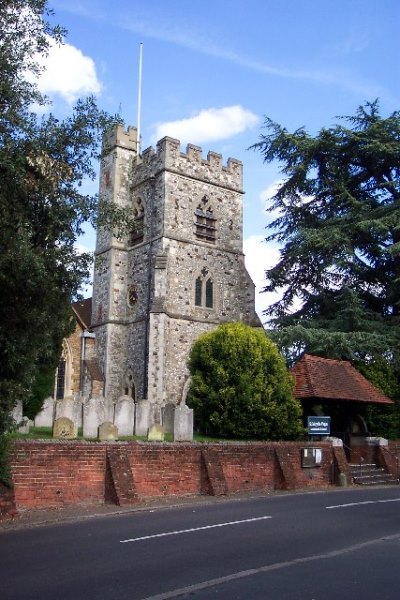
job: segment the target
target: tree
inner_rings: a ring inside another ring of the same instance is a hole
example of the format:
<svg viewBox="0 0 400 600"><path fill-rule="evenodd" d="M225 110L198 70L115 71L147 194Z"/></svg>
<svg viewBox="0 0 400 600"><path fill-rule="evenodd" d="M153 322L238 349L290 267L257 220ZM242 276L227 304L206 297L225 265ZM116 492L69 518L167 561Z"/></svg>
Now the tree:
<svg viewBox="0 0 400 600"><path fill-rule="evenodd" d="M82 185L85 179L95 177L94 161L98 156L103 131L112 121L103 111L99 110L93 98L78 101L70 117L60 122L51 112L41 117L32 108L38 105L47 108L48 100L40 94L32 74L41 72L36 58L47 54L52 39L60 43L64 32L58 26L52 27L46 20L51 13L47 0L0 0L0 294L0 434L10 426L10 411L17 399L26 399L37 378L55 368L60 356L62 339L72 331L70 304L88 274L91 256L77 252L75 243L84 223L95 218L97 199L84 194Z"/></svg>
<svg viewBox="0 0 400 600"><path fill-rule="evenodd" d="M189 361L189 368L192 378L192 382L188 396L188 403L194 410L196 424L203 433L230 438L254 438L275 440L297 438L303 431L301 420L301 406L293 396L293 381L287 370L283 359L275 346L268 338L263 329L256 329L239 322L221 325L216 329L200 336L193 346Z"/></svg>
<svg viewBox="0 0 400 600"><path fill-rule="evenodd" d="M283 244L278 264L266 271L266 291L282 290L282 297L265 311L274 329L272 336L291 361L303 350L324 356L354 360L367 360L382 355L392 358L399 355L400 339L400 112L395 112L386 118L380 117L378 101L358 107L355 116L341 117L341 123L323 129L315 136L309 135L303 127L291 133L267 117L265 124L266 132L252 148L261 152L265 162L280 161L285 179L272 200L271 211L279 211L279 216L269 225L270 233L266 240Z"/></svg>
<svg viewBox="0 0 400 600"><path fill-rule="evenodd" d="M386 395L395 402L392 406L383 406L371 404L367 406L365 415L369 430L374 435L382 436L392 440L396 440L400 439L400 380L396 366L393 360L388 360L383 357L379 357L367 363L360 362L356 365L363 375Z"/></svg>

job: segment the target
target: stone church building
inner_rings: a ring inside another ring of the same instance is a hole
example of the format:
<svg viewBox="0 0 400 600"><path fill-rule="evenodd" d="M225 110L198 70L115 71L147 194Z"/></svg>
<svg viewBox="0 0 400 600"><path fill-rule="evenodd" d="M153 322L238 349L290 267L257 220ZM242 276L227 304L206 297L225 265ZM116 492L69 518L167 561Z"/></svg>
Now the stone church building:
<svg viewBox="0 0 400 600"><path fill-rule="evenodd" d="M224 165L221 155L211 152L203 159L201 148L189 144L185 152L181 151L179 140L166 137L138 156L137 129L118 125L105 138L100 174L100 200L128 209L134 218L134 226L128 236L118 237L115 232L100 227L97 232L91 322L86 328L95 338L95 347L90 349L90 361L82 361L81 390L85 396L98 395L100 381L105 402L114 407L120 397L130 397L136 406L136 429L146 430L152 423L162 422L162 408L167 405L184 406L189 384L187 361L191 347L198 336L225 322L242 321L253 326L261 326L255 310L255 287L244 265L242 206L243 191L242 162L231 158ZM96 371L96 392L91 380Z"/></svg>

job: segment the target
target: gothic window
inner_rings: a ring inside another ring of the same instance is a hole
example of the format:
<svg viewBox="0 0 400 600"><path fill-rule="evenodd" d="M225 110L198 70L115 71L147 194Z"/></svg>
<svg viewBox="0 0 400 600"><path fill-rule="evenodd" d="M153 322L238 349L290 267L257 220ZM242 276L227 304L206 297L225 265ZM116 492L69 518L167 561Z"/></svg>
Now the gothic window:
<svg viewBox="0 0 400 600"><path fill-rule="evenodd" d="M73 359L71 349L67 341L64 340L62 354L55 375L55 384L53 392L53 395L56 400L61 400L72 394Z"/></svg>
<svg viewBox="0 0 400 600"><path fill-rule="evenodd" d="M208 308L213 308L213 283L211 279L207 279L205 285L205 306Z"/></svg>
<svg viewBox="0 0 400 600"><path fill-rule="evenodd" d="M134 200L132 210L134 221L134 226L130 234L129 245L133 246L137 245L143 242L144 236L144 207L142 199L139 197Z"/></svg>
<svg viewBox="0 0 400 600"><path fill-rule="evenodd" d="M210 206L207 196L204 196L201 202L196 209L194 215L195 218L194 223L194 231L197 238L214 244L216 237L216 219Z"/></svg>
<svg viewBox="0 0 400 600"><path fill-rule="evenodd" d="M211 309L214 307L214 291L213 282L211 277L208 271L204 268L199 276L195 279L195 305L199 307L203 307Z"/></svg>
<svg viewBox="0 0 400 600"><path fill-rule="evenodd" d="M56 384L56 400L61 400L64 398L65 384L65 380L66 362L64 358L61 358L58 367L57 371Z"/></svg>

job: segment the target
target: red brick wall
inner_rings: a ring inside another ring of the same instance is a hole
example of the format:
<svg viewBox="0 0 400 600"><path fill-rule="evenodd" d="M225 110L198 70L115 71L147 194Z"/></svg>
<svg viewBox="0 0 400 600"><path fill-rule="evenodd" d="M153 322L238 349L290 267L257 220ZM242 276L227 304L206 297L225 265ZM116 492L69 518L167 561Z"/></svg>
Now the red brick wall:
<svg viewBox="0 0 400 600"><path fill-rule="evenodd" d="M84 443L52 442L32 442L24 441L15 443L11 458L12 479L14 484L15 503L18 508L36 508L61 506L67 504L92 503L104 503L105 497L105 464L106 454L104 445Z"/></svg>
<svg viewBox="0 0 400 600"><path fill-rule="evenodd" d="M15 512L15 501L13 488L7 486L0 482L0 518L8 516L12 516Z"/></svg>
<svg viewBox="0 0 400 600"><path fill-rule="evenodd" d="M228 443L224 444L156 443L89 443L73 441L48 442L27 440L15 442L11 457L11 467L16 506L20 509L54 507L72 504L118 502L118 494L128 493L121 488L122 477L118 470L130 468L130 499L163 496L183 496L205 494L232 494L245 491L256 492L278 489L328 486L332 480L333 453L330 444L290 443ZM319 468L301 468L301 447L320 446L323 451L323 463ZM107 460L107 451L117 449L121 460Z"/></svg>

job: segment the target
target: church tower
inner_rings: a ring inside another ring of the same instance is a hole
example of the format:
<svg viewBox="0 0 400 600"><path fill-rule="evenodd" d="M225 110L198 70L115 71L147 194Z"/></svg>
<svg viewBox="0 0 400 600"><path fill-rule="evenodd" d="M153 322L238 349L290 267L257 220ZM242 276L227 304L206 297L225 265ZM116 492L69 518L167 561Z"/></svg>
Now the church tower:
<svg viewBox="0 0 400 600"><path fill-rule="evenodd" d="M97 236L93 301L93 327L95 332L99 365L105 378L105 397L114 400L123 394L131 395L136 402L145 399L155 408L168 403L178 404L185 399L188 378L187 361L192 344L201 333L208 331L224 322L242 321L256 326L260 325L254 306L254 285L244 266L242 230L242 162L230 158L225 166L220 155L212 152L204 160L200 147L190 145L182 153L179 141L167 137L158 142L155 150L150 148L137 156L137 130L118 126L105 138L105 155L101 164L100 198L129 209L135 220L135 227L129 235L120 240L110 231L99 229Z"/></svg>

